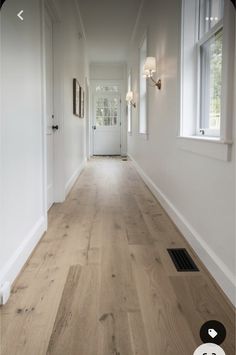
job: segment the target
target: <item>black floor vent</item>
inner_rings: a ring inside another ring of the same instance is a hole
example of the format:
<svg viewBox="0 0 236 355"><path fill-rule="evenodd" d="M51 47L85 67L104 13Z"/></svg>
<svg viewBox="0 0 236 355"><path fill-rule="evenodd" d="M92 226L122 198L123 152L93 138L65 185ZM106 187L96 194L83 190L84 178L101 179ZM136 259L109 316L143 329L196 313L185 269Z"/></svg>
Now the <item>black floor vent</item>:
<svg viewBox="0 0 236 355"><path fill-rule="evenodd" d="M178 272L195 272L199 271L198 267L196 265L189 254L186 249L180 248L182 249L167 249L168 252Z"/></svg>

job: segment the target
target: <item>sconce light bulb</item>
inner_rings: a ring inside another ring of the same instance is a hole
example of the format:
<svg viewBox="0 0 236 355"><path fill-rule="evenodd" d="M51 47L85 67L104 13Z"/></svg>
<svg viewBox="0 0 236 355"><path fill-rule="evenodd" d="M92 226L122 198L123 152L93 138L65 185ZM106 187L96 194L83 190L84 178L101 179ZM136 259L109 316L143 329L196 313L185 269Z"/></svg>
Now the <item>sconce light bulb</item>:
<svg viewBox="0 0 236 355"><path fill-rule="evenodd" d="M131 91L127 92L126 99L127 102L131 102L133 99L133 93L134 92Z"/></svg>

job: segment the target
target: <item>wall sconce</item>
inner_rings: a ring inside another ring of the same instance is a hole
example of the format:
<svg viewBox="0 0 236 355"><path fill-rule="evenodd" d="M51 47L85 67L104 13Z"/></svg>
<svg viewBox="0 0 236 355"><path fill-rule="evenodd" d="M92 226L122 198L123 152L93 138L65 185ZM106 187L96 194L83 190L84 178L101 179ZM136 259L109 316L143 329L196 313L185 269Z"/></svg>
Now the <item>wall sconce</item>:
<svg viewBox="0 0 236 355"><path fill-rule="evenodd" d="M130 104L135 108L136 108L136 103L133 101L134 95L132 91L128 91L130 92L127 92L126 99L126 101Z"/></svg>
<svg viewBox="0 0 236 355"><path fill-rule="evenodd" d="M143 77L147 79L151 79L154 83L156 87L160 90L161 90L162 84L161 79L160 79L157 81L153 79L153 75L156 71L157 66L156 62L156 58L154 57L147 57L143 68Z"/></svg>

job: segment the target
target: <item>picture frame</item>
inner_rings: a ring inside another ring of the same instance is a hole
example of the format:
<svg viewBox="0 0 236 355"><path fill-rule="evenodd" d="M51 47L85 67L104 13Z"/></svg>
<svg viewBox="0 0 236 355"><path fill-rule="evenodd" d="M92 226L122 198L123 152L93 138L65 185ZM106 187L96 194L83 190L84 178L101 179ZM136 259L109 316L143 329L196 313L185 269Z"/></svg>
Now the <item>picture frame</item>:
<svg viewBox="0 0 236 355"><path fill-rule="evenodd" d="M80 118L84 118L84 102L85 96L84 91L82 87L80 87Z"/></svg>
<svg viewBox="0 0 236 355"><path fill-rule="evenodd" d="M81 108L80 89L80 85L77 79L75 77L73 80L73 114L78 117L80 117Z"/></svg>

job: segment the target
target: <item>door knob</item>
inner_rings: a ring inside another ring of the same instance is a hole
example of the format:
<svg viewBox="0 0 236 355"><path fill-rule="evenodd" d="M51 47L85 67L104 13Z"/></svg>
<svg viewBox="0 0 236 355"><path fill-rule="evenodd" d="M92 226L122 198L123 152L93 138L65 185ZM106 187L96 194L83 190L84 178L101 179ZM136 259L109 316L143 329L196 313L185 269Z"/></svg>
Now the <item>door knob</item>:
<svg viewBox="0 0 236 355"><path fill-rule="evenodd" d="M93 129L96 130L96 126L93 126Z"/></svg>
<svg viewBox="0 0 236 355"><path fill-rule="evenodd" d="M59 126L57 125L53 125L52 128L54 130L58 130L59 128Z"/></svg>

